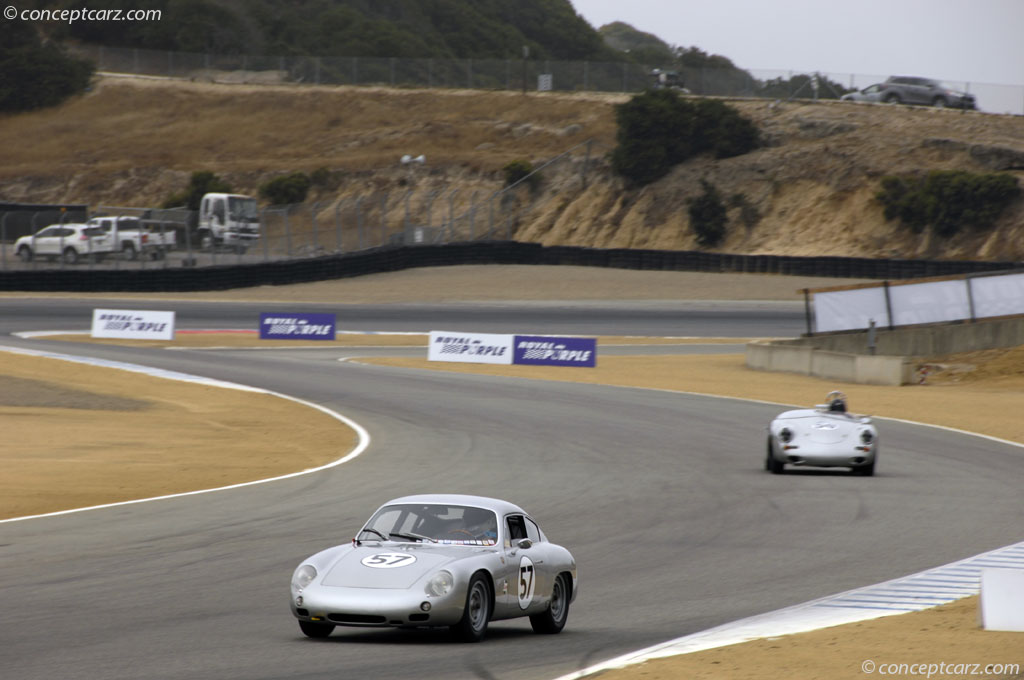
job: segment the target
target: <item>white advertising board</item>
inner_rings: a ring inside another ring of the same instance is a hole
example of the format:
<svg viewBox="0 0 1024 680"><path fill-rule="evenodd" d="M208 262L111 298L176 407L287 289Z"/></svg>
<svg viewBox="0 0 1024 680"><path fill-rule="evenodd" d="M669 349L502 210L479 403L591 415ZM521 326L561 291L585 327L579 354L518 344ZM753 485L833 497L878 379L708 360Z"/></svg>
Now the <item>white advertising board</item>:
<svg viewBox="0 0 1024 680"><path fill-rule="evenodd" d="M814 293L815 328L816 332L825 332L869 328L871 319L880 327L888 325L889 321L884 288L880 287L867 288L818 293Z"/></svg>
<svg viewBox="0 0 1024 680"><path fill-rule="evenodd" d="M439 361L496 364L512 364L514 335L437 331L431 331L428 352L428 361Z"/></svg>
<svg viewBox="0 0 1024 680"><path fill-rule="evenodd" d="M1009 275L980 277L969 279L976 317L981 318L1024 314L1024 274L1011 274Z"/></svg>
<svg viewBox="0 0 1024 680"><path fill-rule="evenodd" d="M965 280L947 280L914 284L894 285L889 288L893 317L892 324L896 326L955 321L970 318L970 304Z"/></svg>
<svg viewBox="0 0 1024 680"><path fill-rule="evenodd" d="M91 335L95 338L174 340L175 313L165 311L94 309Z"/></svg>

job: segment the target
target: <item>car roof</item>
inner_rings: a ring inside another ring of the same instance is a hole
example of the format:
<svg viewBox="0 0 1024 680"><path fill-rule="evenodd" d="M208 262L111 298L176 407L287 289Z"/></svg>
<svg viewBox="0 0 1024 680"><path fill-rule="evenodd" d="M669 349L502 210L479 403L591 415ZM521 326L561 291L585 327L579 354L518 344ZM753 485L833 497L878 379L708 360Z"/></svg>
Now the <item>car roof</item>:
<svg viewBox="0 0 1024 680"><path fill-rule="evenodd" d="M481 496L458 494L420 494L401 497L389 501L383 505L408 504L442 504L463 505L488 509L502 515L518 513L527 514L523 509L512 503L503 500Z"/></svg>

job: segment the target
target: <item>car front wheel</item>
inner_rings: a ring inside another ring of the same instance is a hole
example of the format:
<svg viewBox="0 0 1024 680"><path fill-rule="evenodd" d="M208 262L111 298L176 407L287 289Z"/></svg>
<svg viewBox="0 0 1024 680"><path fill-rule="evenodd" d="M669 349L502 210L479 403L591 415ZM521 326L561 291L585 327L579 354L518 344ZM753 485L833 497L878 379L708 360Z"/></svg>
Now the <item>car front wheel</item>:
<svg viewBox="0 0 1024 680"><path fill-rule="evenodd" d="M18 251L18 256L22 262L27 263L32 261L33 255L31 248L27 246L22 246Z"/></svg>
<svg viewBox="0 0 1024 680"><path fill-rule="evenodd" d="M885 96L883 100L885 103L896 104L901 104L901 98L896 93L890 93Z"/></svg>
<svg viewBox="0 0 1024 680"><path fill-rule="evenodd" d="M479 642L484 639L491 613L491 605L490 590L484 576L478 573L474 575L469 584L463 616L459 623L451 627L452 632L456 638L464 642Z"/></svg>
<svg viewBox="0 0 1024 680"><path fill-rule="evenodd" d="M568 617L570 593L566 575L560 574L556 577L549 607L544 613L529 616L532 629L537 633L546 634L558 634L564 627Z"/></svg>
<svg viewBox="0 0 1024 680"><path fill-rule="evenodd" d="M326 638L333 632L335 625L326 623L322 623L302 620L299 620L299 625L302 633L311 638Z"/></svg>
<svg viewBox="0 0 1024 680"><path fill-rule="evenodd" d="M772 452L772 441L770 436L767 443L767 449L765 463L765 469L773 474L782 474L784 470L785 464L775 459Z"/></svg>

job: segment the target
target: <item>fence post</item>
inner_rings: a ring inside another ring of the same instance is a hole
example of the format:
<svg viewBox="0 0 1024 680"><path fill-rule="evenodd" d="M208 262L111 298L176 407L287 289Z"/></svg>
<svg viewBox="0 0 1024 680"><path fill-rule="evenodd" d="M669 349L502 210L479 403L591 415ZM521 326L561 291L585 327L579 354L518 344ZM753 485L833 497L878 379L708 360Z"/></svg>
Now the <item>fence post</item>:
<svg viewBox="0 0 1024 680"><path fill-rule="evenodd" d="M336 252L340 253L343 252L343 247L342 230L340 212L341 208L345 201L343 197L336 203L335 214L336 240Z"/></svg>
<svg viewBox="0 0 1024 680"><path fill-rule="evenodd" d="M449 195L449 221L447 230L449 235L448 238L453 238L455 234L454 200L457 193L458 193L458 189L454 189Z"/></svg>
<svg viewBox="0 0 1024 680"><path fill-rule="evenodd" d="M363 250L364 246L363 217L362 212L362 196L358 196L356 200L357 233L358 249Z"/></svg>

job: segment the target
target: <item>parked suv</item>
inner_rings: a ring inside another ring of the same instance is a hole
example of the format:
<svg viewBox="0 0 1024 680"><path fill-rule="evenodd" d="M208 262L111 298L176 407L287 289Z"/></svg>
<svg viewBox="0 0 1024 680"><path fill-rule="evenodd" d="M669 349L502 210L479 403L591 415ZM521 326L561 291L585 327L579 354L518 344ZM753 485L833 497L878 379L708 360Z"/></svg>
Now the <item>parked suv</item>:
<svg viewBox="0 0 1024 680"><path fill-rule="evenodd" d="M968 93L955 90L943 83L928 78L907 76L891 76L881 86L881 101L891 103L915 104L968 109L976 109L976 104L974 96Z"/></svg>
<svg viewBox="0 0 1024 680"><path fill-rule="evenodd" d="M111 250L110 240L104 229L84 224L71 223L51 225L32 235L24 236L15 240L14 250L23 262L29 262L36 256L43 256L55 259L59 257L67 264L74 264L84 257L92 255L97 260L102 260L104 255Z"/></svg>

